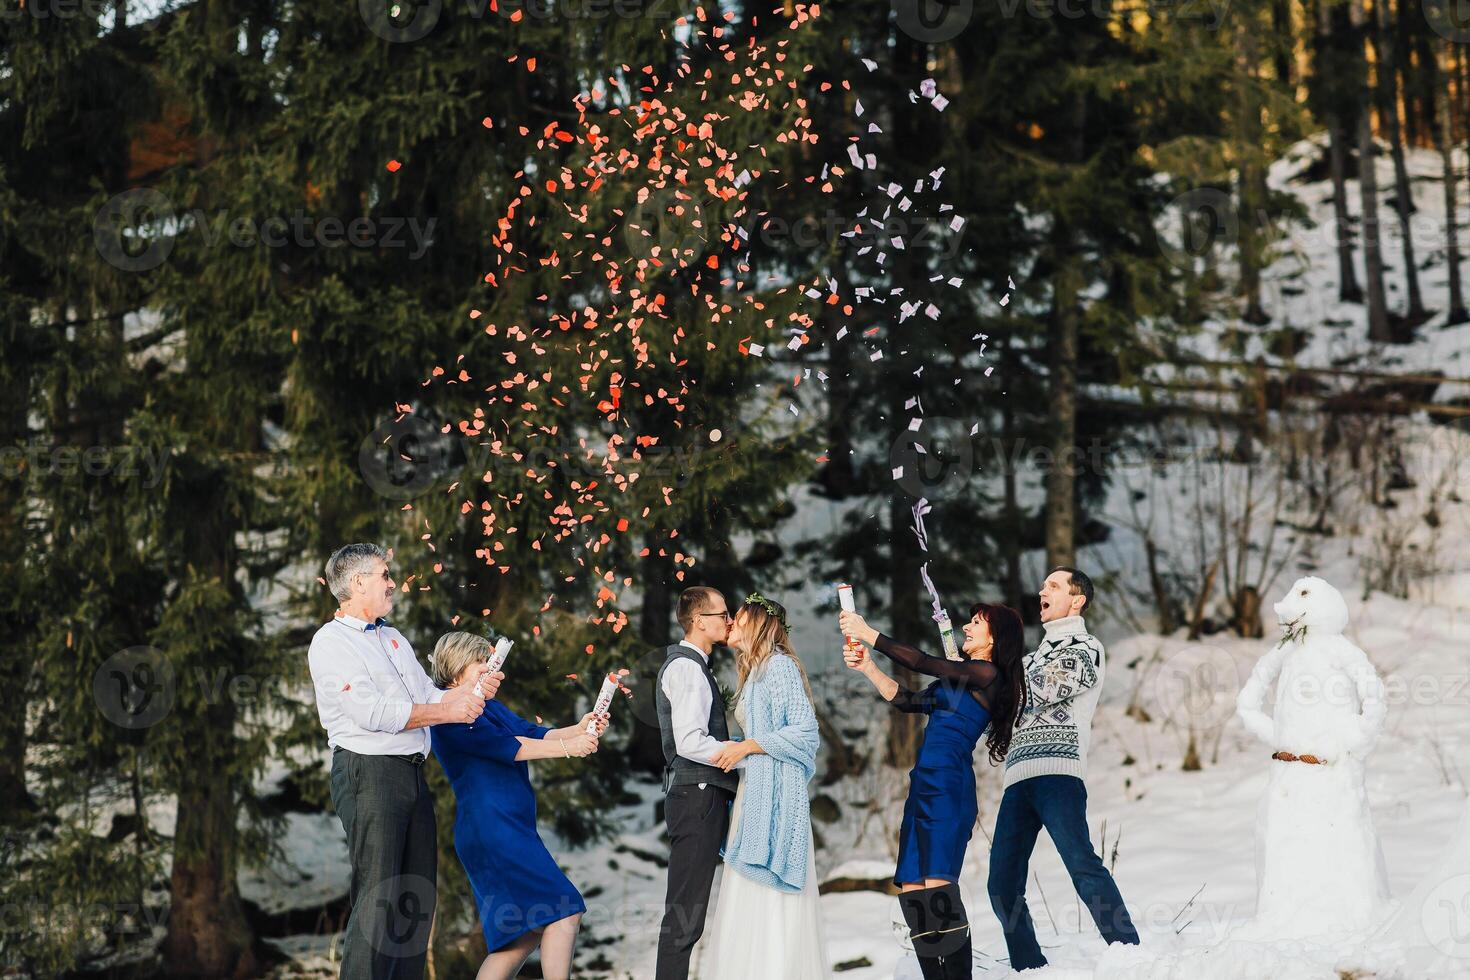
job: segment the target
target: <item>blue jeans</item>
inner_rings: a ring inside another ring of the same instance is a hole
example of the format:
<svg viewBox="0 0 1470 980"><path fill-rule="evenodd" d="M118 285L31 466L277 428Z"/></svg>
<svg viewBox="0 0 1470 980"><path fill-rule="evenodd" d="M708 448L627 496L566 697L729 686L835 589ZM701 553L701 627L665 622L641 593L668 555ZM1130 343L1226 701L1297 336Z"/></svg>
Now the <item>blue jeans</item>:
<svg viewBox="0 0 1470 980"><path fill-rule="evenodd" d="M1115 882L1090 842L1086 814L1086 787L1080 778L1064 775L1043 775L1019 781L1005 790L997 817L990 858L988 889L992 907L1003 927L1012 969L1025 970L1048 964L1040 949L1025 898L1029 859L1041 828L1045 827L1072 879L1075 890L1089 910L1102 937L1108 943L1138 944L1139 938Z"/></svg>

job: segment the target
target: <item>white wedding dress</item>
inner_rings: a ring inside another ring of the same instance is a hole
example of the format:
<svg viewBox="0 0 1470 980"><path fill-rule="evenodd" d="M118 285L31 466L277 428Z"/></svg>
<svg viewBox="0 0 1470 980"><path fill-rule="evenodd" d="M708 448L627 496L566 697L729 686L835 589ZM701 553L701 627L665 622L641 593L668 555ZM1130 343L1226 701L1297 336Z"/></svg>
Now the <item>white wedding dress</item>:
<svg viewBox="0 0 1470 980"><path fill-rule="evenodd" d="M826 954L814 860L814 848L809 834L805 888L799 893L783 892L757 883L724 865L721 876L712 932L704 947L699 980L827 980ZM738 831L745 786L743 778L734 799L727 847ZM737 701L734 714L742 730L745 726L744 696Z"/></svg>

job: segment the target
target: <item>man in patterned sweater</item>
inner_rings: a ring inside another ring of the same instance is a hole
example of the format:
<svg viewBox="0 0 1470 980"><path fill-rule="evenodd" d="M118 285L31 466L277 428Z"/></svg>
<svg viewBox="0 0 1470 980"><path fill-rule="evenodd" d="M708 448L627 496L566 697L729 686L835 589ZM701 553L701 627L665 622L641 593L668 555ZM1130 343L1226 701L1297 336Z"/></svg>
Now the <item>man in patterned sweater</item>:
<svg viewBox="0 0 1470 980"><path fill-rule="evenodd" d="M1025 898L1029 859L1040 831L1044 826L1058 851L1077 891L1105 941L1138 944L1139 938L1115 882L1090 842L1086 812L1085 776L1092 717L1101 692L1106 658L1102 644L1088 632L1082 614L1091 610L1094 592L1090 578L1074 568L1058 567L1049 574L1040 591L1041 618L1045 634L1040 646L1025 659L1029 702L1018 720L1006 761L1004 790L993 837L988 885L992 906L1003 927L1012 968L1018 971L1045 966Z"/></svg>

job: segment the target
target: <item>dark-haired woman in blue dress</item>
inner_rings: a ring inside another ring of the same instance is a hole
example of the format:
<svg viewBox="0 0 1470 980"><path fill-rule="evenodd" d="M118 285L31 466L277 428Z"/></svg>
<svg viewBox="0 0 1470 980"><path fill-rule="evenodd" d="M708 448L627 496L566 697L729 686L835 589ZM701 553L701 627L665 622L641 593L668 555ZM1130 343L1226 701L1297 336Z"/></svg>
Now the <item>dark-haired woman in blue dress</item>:
<svg viewBox="0 0 1470 980"><path fill-rule="evenodd" d="M489 700L481 717L471 724L444 724L431 727L432 750L447 774L456 799L455 848L471 884L489 952L475 980L508 980L516 975L532 951L540 947L542 975L550 980L569 979L581 916L587 910L582 897L550 855L537 830L536 802L527 762L534 759L583 758L595 752L608 717L597 716L597 736L585 732L591 713L567 728L555 729L527 722L496 700ZM442 636L432 656L431 677L437 686L450 689L469 670L482 664L491 650L488 641L476 634L460 632Z"/></svg>
<svg viewBox="0 0 1470 980"><path fill-rule="evenodd" d="M993 764L1003 763L1026 692L1023 667L1024 637L1020 616L1008 607L976 603L963 629L962 660L934 657L875 631L856 613L842 612L839 621L842 632L854 642L843 649L846 665L862 673L895 709L928 715L906 799L894 883L900 887L900 903L925 980L963 980L972 976L971 940L967 915L957 883L978 812L972 756L980 736L989 730L988 749ZM937 678L920 692L907 690L880 669L866 651L871 646L908 670Z"/></svg>

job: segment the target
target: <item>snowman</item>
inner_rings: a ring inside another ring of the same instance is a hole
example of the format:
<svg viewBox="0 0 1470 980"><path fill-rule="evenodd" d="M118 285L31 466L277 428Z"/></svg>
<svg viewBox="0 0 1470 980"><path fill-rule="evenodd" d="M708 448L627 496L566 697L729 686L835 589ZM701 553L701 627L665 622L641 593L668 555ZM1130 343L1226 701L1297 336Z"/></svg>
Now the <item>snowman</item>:
<svg viewBox="0 0 1470 980"><path fill-rule="evenodd" d="M1349 618L1343 596L1322 578L1301 577L1274 607L1283 628L1282 640L1258 662L1237 700L1237 711L1247 730L1269 746L1269 784L1259 807L1256 834L1257 916L1236 933L1237 938L1309 940L1362 932L1377 923L1389 900L1385 867L1368 805L1364 766L1386 716L1383 686L1364 652L1342 635ZM1276 681L1275 716L1263 713L1266 693Z"/></svg>

